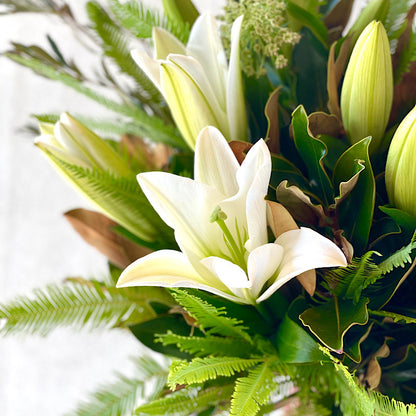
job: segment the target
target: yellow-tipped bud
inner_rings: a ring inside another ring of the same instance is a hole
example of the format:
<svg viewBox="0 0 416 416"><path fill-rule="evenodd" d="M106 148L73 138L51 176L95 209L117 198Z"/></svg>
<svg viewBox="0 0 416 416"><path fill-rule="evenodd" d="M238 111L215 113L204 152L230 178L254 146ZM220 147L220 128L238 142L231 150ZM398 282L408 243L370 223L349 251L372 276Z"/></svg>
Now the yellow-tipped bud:
<svg viewBox="0 0 416 416"><path fill-rule="evenodd" d="M346 72L341 93L341 108L342 118L347 135L351 143L355 143L367 136L372 136L371 153L378 149L388 123L393 99L393 82L392 65L389 42L385 29L380 22L372 21L364 30L357 41L352 53Z"/></svg>
<svg viewBox="0 0 416 416"><path fill-rule="evenodd" d="M415 106L403 120L396 131L391 142L388 154L385 173L386 187L390 203L396 207L416 217L416 116L416 108Z"/></svg>

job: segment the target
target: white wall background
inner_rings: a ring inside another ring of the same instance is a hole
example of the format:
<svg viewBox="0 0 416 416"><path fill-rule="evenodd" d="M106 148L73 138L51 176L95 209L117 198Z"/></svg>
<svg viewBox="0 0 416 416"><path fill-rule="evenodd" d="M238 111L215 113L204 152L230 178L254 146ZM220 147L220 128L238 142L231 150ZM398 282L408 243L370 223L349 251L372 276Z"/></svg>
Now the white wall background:
<svg viewBox="0 0 416 416"><path fill-rule="evenodd" d="M20 67L0 57L0 303L5 302L20 294L29 294L33 288L45 286L48 282L58 282L68 276L100 277L106 270L105 259L83 242L64 219L62 213L72 208L88 206L56 173L43 156L32 144L32 138L18 130L29 120L30 113L68 112L102 115L102 109L67 88L36 76L29 70ZM29 336L0 338L0 415L5 416L58 416L67 413L100 384L109 382L115 370L129 373L129 356L143 354L144 350L128 332L118 331L99 333L76 333L61 328L45 338ZM0 51L7 50L10 41L45 44L45 33L51 33L65 52L84 67L89 57L81 53L78 45L72 42L71 33L57 20L34 14L0 17ZM201 10L212 9L222 0L206 2L201 0L196 2ZM81 11L84 0L68 1L76 11Z"/></svg>

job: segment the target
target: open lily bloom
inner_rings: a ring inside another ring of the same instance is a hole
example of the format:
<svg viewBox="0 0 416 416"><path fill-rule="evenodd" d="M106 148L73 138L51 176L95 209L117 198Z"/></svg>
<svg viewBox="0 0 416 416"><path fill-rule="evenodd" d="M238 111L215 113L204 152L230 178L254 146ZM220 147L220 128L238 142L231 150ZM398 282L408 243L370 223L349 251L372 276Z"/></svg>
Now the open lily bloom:
<svg viewBox="0 0 416 416"><path fill-rule="evenodd" d="M215 20L210 14L203 14L195 22L192 28L188 42L186 46L168 32L160 28L153 28L153 38L155 49L155 55L154 59L142 51L136 50L132 51L132 56L136 62L160 90L169 106L176 124L189 146L194 149L197 136L204 127L211 125L216 127L230 140L240 140L247 137L247 120L240 66L239 40L243 15L235 21L232 29L230 61L228 65Z"/></svg>
<svg viewBox="0 0 416 416"><path fill-rule="evenodd" d="M269 151L263 140L257 142L248 153L240 167L226 140L215 127L207 127L200 134L197 140L195 152L195 180L163 172L150 172L139 174L138 181L149 200L164 221L175 230L175 236L181 251L163 250L152 253L136 261L126 268L118 282L118 286L153 286L199 288L219 295L237 302L251 304L265 300L285 283L294 277L306 271L321 267L346 266L346 260L340 249L328 239L308 228L289 231L280 235L274 243L268 243L265 197L271 173L271 159Z"/></svg>

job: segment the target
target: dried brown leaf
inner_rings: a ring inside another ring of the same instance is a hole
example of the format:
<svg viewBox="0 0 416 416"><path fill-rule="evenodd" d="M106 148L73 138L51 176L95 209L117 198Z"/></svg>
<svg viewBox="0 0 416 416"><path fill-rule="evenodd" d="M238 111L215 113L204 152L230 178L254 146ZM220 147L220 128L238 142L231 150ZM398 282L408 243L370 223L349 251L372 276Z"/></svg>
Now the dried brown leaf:
<svg viewBox="0 0 416 416"><path fill-rule="evenodd" d="M250 149L252 146L252 144L248 142L240 141L230 141L229 144L236 158L240 165L242 165L241 164L245 158L246 154Z"/></svg>
<svg viewBox="0 0 416 416"><path fill-rule="evenodd" d="M267 141L267 145L271 153L279 154L280 148L280 141L279 118L278 110L279 104L279 95L282 87L279 87L271 94L266 104L265 109L265 115L268 122L268 129L266 135Z"/></svg>

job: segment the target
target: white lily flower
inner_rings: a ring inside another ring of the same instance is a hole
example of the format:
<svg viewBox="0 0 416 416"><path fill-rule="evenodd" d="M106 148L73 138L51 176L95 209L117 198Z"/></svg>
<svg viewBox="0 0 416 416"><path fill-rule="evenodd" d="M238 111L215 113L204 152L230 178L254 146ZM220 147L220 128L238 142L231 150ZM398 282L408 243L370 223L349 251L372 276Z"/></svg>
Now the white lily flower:
<svg viewBox="0 0 416 416"><path fill-rule="evenodd" d="M194 149L197 136L204 127L211 125L216 127L230 140L240 140L247 137L247 119L244 98L240 64L239 40L243 15L234 22L231 35L231 50L230 61L228 65L215 20L210 14L203 14L195 21L190 34L188 43L185 47L181 42L168 32L160 28L153 28L153 39L155 47L155 54L154 59L142 51L136 50L132 51L132 56L136 62L162 93L171 111L176 124L189 146Z"/></svg>
<svg viewBox="0 0 416 416"><path fill-rule="evenodd" d="M134 262L124 270L118 282L118 287L131 286L150 286L199 288L237 302L251 304L265 300L290 279L308 270L323 267L346 266L346 260L340 249L328 239L310 229L304 228L288 231L280 235L274 243L268 243L265 196L267 192L271 171L271 159L269 151L263 140L258 141L251 149L240 167L226 140L215 127L207 127L200 134L196 142L195 157L195 180L163 172L146 172L138 175L138 181L149 200L164 221L175 230L175 236L181 251L163 250L155 252Z"/></svg>

